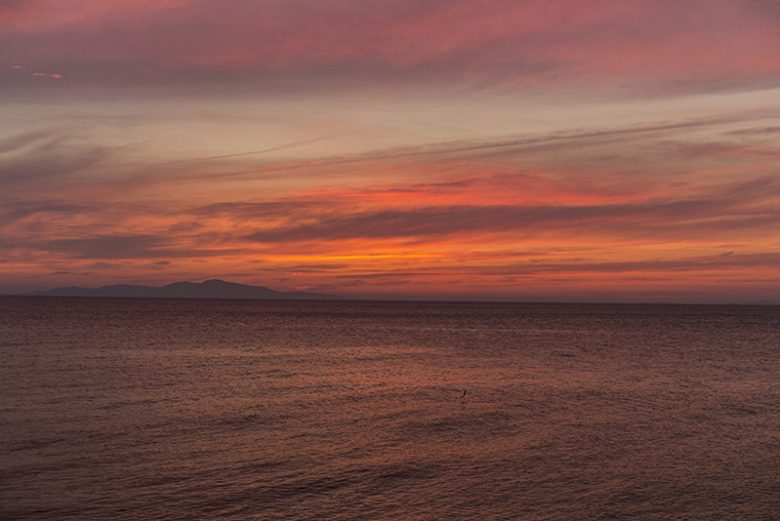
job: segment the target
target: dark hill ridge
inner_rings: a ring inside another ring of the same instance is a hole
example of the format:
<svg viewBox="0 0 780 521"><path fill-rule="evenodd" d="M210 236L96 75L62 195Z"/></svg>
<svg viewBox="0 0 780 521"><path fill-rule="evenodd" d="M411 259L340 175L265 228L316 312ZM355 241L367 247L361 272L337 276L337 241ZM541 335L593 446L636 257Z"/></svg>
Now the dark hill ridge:
<svg viewBox="0 0 780 521"><path fill-rule="evenodd" d="M199 283L191 282L178 282L159 287L142 285L113 285L97 288L75 287L62 287L44 291L37 291L33 295L44 296L102 297L172 298L200 298L223 299L295 299L299 300L310 299L314 300L321 299L331 300L341 298L337 296L300 292L282 292L259 286L251 286L214 279Z"/></svg>

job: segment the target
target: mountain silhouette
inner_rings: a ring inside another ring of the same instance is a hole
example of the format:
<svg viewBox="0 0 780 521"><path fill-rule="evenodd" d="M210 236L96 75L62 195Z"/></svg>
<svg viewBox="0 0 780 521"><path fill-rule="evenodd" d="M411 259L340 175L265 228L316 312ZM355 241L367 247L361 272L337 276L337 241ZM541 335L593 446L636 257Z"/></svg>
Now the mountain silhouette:
<svg viewBox="0 0 780 521"><path fill-rule="evenodd" d="M301 292L283 292L260 286L245 285L216 279L212 279L200 283L192 282L178 282L159 287L142 285L110 285L97 288L79 287L60 287L45 291L38 291L32 294L39 296L96 297L177 298L242 299L251 299L332 300L342 298L338 296Z"/></svg>

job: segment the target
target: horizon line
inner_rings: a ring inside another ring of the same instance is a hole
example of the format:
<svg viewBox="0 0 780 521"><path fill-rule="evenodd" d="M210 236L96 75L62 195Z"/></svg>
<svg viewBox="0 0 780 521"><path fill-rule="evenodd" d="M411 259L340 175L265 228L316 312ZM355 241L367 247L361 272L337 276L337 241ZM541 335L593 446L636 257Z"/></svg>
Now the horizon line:
<svg viewBox="0 0 780 521"><path fill-rule="evenodd" d="M456 299L438 298L429 296L419 297L363 297L352 295L330 295L338 298L334 299L300 298L295 299L248 297L178 297L166 296L162 297L128 296L74 295L45 295L30 293L0 293L0 298L31 298L58 299L151 300L215 300L238 301L293 302L343 303L348 302L377 303L416 303L423 304L427 303L462 304L506 304L539 305L622 305L636 306L649 305L674 306L753 306L780 307L780 302L767 301L741 302L729 302L681 301L677 302L660 300L635 301L631 300L624 301L612 300L514 300L478 298L474 299L454 298Z"/></svg>

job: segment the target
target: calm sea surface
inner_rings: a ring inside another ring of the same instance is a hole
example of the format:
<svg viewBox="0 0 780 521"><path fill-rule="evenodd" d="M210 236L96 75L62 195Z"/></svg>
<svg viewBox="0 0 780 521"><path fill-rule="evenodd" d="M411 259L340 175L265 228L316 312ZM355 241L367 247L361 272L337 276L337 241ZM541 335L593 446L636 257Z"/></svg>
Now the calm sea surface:
<svg viewBox="0 0 780 521"><path fill-rule="evenodd" d="M150 519L385 520L780 519L780 307L703 306L386 303L0 298L0 519Z"/></svg>

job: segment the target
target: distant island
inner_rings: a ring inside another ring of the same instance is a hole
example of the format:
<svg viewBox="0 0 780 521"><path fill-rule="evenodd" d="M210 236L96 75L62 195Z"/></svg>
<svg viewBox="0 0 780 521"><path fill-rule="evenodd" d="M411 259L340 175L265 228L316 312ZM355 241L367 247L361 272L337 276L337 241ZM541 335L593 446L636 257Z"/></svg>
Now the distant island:
<svg viewBox="0 0 780 521"><path fill-rule="evenodd" d="M344 298L339 296L302 292L283 292L260 286L254 286L214 279L201 282L177 282L163 286L131 285L122 284L105 286L97 288L79 287L61 287L43 291L37 291L31 294L37 296L78 297L112 297L135 298L173 298L236 299L315 300L334 300Z"/></svg>

